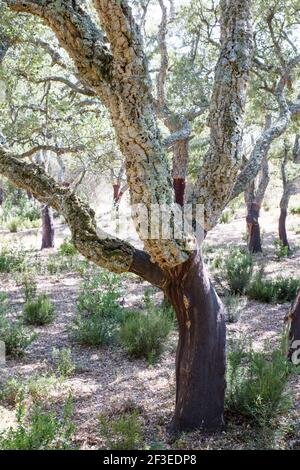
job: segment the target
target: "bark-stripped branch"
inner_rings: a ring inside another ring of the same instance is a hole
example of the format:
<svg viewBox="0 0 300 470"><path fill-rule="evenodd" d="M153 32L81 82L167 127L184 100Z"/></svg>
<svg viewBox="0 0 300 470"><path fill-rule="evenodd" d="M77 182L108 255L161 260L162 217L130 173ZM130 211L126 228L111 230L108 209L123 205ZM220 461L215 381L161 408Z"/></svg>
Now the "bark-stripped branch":
<svg viewBox="0 0 300 470"><path fill-rule="evenodd" d="M54 179L47 175L41 166L31 163L27 163L20 160L17 155L9 153L6 149L0 146L0 174L6 177L16 186L25 190L29 190L33 195L37 199L43 204L49 205L60 213L65 219L71 231L74 244L81 254L97 265L116 273L133 272L160 287L165 283L165 276L158 266L151 262L149 256L126 242L117 238L114 238L96 226L95 215L93 210L70 190L57 184Z"/></svg>

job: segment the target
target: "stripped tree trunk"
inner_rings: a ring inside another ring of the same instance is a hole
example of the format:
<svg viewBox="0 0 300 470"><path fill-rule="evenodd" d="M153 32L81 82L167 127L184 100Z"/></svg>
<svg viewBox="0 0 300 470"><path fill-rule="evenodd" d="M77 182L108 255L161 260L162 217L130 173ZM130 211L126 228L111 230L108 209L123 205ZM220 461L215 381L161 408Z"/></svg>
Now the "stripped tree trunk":
<svg viewBox="0 0 300 470"><path fill-rule="evenodd" d="M290 180L288 180L286 172L286 168L289 158L289 149L287 144L285 141L284 148L284 157L281 164L281 174L282 178L283 190L282 196L280 202L280 214L278 226L279 238L283 245L290 248L287 236L286 223L290 198L291 196L300 193L300 176L296 177ZM293 157L294 163L300 163L297 159L297 153L296 149L298 144L298 136L296 136L295 143L293 151Z"/></svg>
<svg viewBox="0 0 300 470"><path fill-rule="evenodd" d="M54 246L54 225L52 208L45 204L42 208L42 244L41 249L53 248Z"/></svg>
<svg viewBox="0 0 300 470"><path fill-rule="evenodd" d="M295 350L299 349L300 345L300 288L293 303L291 308L286 316L285 320L288 326L290 346L289 348L288 355L289 359L292 360ZM294 341L298 341L299 343L295 345ZM300 354L299 357L300 360Z"/></svg>
<svg viewBox="0 0 300 470"><path fill-rule="evenodd" d="M191 259L172 272L172 281L167 288L166 293L176 312L179 326L179 339L176 358L176 404L174 417L169 430L176 431L190 430L201 427L210 430L222 429L224 422L223 418L225 385L225 345L226 337L223 307L204 269L200 253L195 253Z"/></svg>
<svg viewBox="0 0 300 470"><path fill-rule="evenodd" d="M178 141L174 144L173 153L173 172L172 170L173 178L173 183L175 198L175 202L182 206L183 206L184 202L185 191L186 179L188 160L188 145L189 147L188 139Z"/></svg>
<svg viewBox="0 0 300 470"><path fill-rule="evenodd" d="M247 210L247 214L246 218L248 238L248 248L251 253L257 253L262 252L261 235L259 221L261 207L269 181L268 151L266 151L262 159L257 184L254 178L245 190L245 199ZM267 131L271 126L271 116L266 115L264 130Z"/></svg>
<svg viewBox="0 0 300 470"><path fill-rule="evenodd" d="M280 210L280 214L278 226L279 234L279 238L283 246L285 246L289 249L290 249L288 240L287 235L286 226L287 212L287 208L283 207L281 207Z"/></svg>
<svg viewBox="0 0 300 470"><path fill-rule="evenodd" d="M261 238L260 231L259 219L260 211L260 205L257 203L251 203L247 205L247 217L246 217L248 236L248 248L251 253L257 253L262 252Z"/></svg>
<svg viewBox="0 0 300 470"><path fill-rule="evenodd" d="M119 200L120 196L120 184L113 184L113 201L114 205L118 205Z"/></svg>

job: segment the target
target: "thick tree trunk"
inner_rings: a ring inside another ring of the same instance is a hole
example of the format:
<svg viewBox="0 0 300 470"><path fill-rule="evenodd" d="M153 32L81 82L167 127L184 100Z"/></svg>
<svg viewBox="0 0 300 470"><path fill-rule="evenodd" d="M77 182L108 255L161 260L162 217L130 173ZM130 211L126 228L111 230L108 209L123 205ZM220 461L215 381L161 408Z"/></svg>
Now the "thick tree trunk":
<svg viewBox="0 0 300 470"><path fill-rule="evenodd" d="M225 385L225 350L226 334L223 307L214 289L211 284L203 266L200 253L195 253L192 258L181 266L171 272L172 280L165 291L169 298L176 312L179 326L179 339L176 360L176 402L175 413L170 426L170 432L187 431L198 428L214 431L222 428L224 424L223 418Z"/></svg>
<svg viewBox="0 0 300 470"><path fill-rule="evenodd" d="M44 205L42 209L42 244L41 249L52 248L54 247L54 227L53 216L52 207L51 209L48 205Z"/></svg>
<svg viewBox="0 0 300 470"><path fill-rule="evenodd" d="M255 253L262 252L259 221L260 207L257 203L252 203L247 206L247 216L246 218L248 234L248 248L251 253Z"/></svg>
<svg viewBox="0 0 300 470"><path fill-rule="evenodd" d="M288 356L290 360L293 360L293 355L295 350L299 350L300 343L300 288L297 293L296 298L294 302L285 319L288 325L289 331L290 349L289 347ZM300 354L298 354L298 359L300 359ZM298 344L294 343L295 341L299 342Z"/></svg>
<svg viewBox="0 0 300 470"><path fill-rule="evenodd" d="M287 213L287 209L283 208L281 208L280 213L278 229L279 227L279 238L283 245L288 247L289 249L289 245L287 237L286 224Z"/></svg>

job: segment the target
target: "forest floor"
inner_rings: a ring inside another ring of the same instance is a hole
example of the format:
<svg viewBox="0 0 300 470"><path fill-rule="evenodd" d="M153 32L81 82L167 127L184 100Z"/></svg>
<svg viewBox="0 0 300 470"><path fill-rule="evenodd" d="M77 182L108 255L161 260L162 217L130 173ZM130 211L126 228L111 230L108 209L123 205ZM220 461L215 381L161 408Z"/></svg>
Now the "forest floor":
<svg viewBox="0 0 300 470"><path fill-rule="evenodd" d="M69 341L70 324L76 312L76 301L82 280L79 271L70 269L66 272L53 274L45 273L37 276L38 291L48 293L55 305L56 318L52 325L34 328L38 335L23 357L18 359L8 359L6 365L0 369L0 382L4 382L10 378L26 379L47 374L53 366L52 353L53 348L71 347L73 360L77 366L74 374L47 390L47 400L59 406L71 392L74 401L75 443L82 449L96 449L105 447L106 441L99 431L99 415L105 415L108 421L130 409L138 409L142 421L143 449L158 444L161 448L184 449L209 449L300 448L300 375L291 377L289 391L294 403L288 415L281 418L279 423L269 431L269 435L262 435L245 421L227 414L227 427L221 434L211 435L199 432L185 434L171 441L166 432L166 427L172 416L175 394L174 369L177 333L172 334L158 363L149 366L145 360L130 360L122 348L117 346L98 349L79 346ZM277 305L248 301L238 321L227 325L229 341L242 335L256 348L272 348L278 344L282 333L283 319L290 305L286 304ZM299 278L300 248L296 227L299 223L299 216L290 216L289 235L293 251L292 256L278 260L274 254L273 243L276 237L276 215L265 212L261 218L264 252L256 261L265 266L266 275L292 275ZM214 250L214 254L222 254L231 246L244 246L243 235L245 231L245 220L241 218L217 226L210 234L206 241L207 251ZM0 243L21 244L26 248L34 246L29 253L30 258L44 262L57 253L57 249L39 252L35 242L40 238L37 230L13 234L0 231ZM8 293L10 305L17 316L21 313L24 301L16 274L0 274L0 290ZM125 307L142 308L142 296L147 285L132 275L122 277ZM15 409L10 403L0 402L0 431L15 423ZM58 245L68 232L63 225L57 225ZM157 302L162 298L157 293Z"/></svg>

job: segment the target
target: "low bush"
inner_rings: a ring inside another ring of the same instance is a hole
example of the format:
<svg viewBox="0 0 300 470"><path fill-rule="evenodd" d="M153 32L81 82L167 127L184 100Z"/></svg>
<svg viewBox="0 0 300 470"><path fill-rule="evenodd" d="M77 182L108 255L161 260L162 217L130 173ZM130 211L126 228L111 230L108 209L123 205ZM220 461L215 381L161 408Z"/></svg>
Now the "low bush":
<svg viewBox="0 0 300 470"><path fill-rule="evenodd" d="M291 405L291 399L285 390L290 373L290 365L281 349L275 350L270 356L263 352L254 352L252 348L246 348L244 340L236 342L237 343L228 354L226 403L229 410L238 414L244 416L252 421L257 425L263 427L271 424L272 420L278 415L287 411Z"/></svg>
<svg viewBox="0 0 300 470"><path fill-rule="evenodd" d="M25 303L23 311L23 316L25 323L33 325L45 325L49 324L54 320L55 314L54 307L52 302L47 294L41 294L37 297L29 300Z"/></svg>
<svg viewBox="0 0 300 470"><path fill-rule="evenodd" d="M240 249L232 249L229 253L225 258L223 262L222 269L224 278L228 285L229 289L232 294L243 294L245 293L251 279L253 270L253 262L252 257L249 253L244 250Z"/></svg>
<svg viewBox="0 0 300 470"><path fill-rule="evenodd" d="M21 280L22 290L26 302L35 298L36 296L37 288L37 284L36 279L33 273L25 272Z"/></svg>
<svg viewBox="0 0 300 470"><path fill-rule="evenodd" d="M60 246L58 251L61 256L71 256L69 257L75 256L79 253L78 252L73 243L67 240L64 240L62 244Z"/></svg>
<svg viewBox="0 0 300 470"><path fill-rule="evenodd" d="M28 347L36 338L36 334L27 329L21 322L14 322L3 317L0 317L0 340L5 343L5 351L7 356L11 356L16 357L24 355L25 351Z"/></svg>
<svg viewBox="0 0 300 470"><path fill-rule="evenodd" d="M78 315L73 322L71 334L74 340L81 344L95 346L109 345L115 341L117 336L117 330L123 318L124 309L120 305L120 299L121 295L120 286L120 282L116 276L109 273L105 273L100 271L90 279L84 281L82 288L77 300Z"/></svg>
<svg viewBox="0 0 300 470"><path fill-rule="evenodd" d="M66 377L70 376L75 372L76 368L76 366L72 358L72 352L70 348L60 348L62 349L53 348L52 353L52 358L55 365L56 370L57 370L61 377Z"/></svg>
<svg viewBox="0 0 300 470"><path fill-rule="evenodd" d="M151 363L157 359L161 354L163 352L166 339L169 334L173 324L173 320L160 309L155 309L157 310L146 311L146 313L140 312L131 312L129 313L121 326L119 335L121 343L131 357L138 358L146 358L149 363Z"/></svg>
<svg viewBox="0 0 300 470"><path fill-rule="evenodd" d="M224 224L228 224L232 219L233 215L232 211L229 209L225 209L221 215L220 218L220 223Z"/></svg>
<svg viewBox="0 0 300 470"><path fill-rule="evenodd" d="M23 271L26 264L26 254L22 250L18 250L13 247L8 248L4 246L0 251L0 272L4 273L4 272L8 273L16 271L19 272Z"/></svg>
<svg viewBox="0 0 300 470"><path fill-rule="evenodd" d="M289 254L289 247L283 244L281 240L276 240L274 241L275 253L278 259L281 259L288 256Z"/></svg>
<svg viewBox="0 0 300 470"><path fill-rule="evenodd" d="M247 300L245 297L241 297L240 295L228 295L223 298L223 301L227 311L227 319L229 323L234 323L238 321L242 311L245 307Z"/></svg>
<svg viewBox="0 0 300 470"><path fill-rule="evenodd" d="M295 206L290 208L290 213L294 215L300 215L300 206Z"/></svg>
<svg viewBox="0 0 300 470"><path fill-rule="evenodd" d="M21 378L11 378L4 383L0 384L0 400L10 405L15 405L19 398L23 397L27 399L40 400L48 399L50 391L58 388L61 383L57 377L53 374L48 374L44 375L38 375L30 377L27 381Z"/></svg>
<svg viewBox="0 0 300 470"><path fill-rule="evenodd" d="M20 321L16 321L8 317L8 308L7 295L4 293L0 293L0 341L3 341L5 344L5 354L8 356L13 356L15 357L23 355L26 349L35 339L36 335L28 330Z"/></svg>
<svg viewBox="0 0 300 470"><path fill-rule="evenodd" d="M49 256L47 266L47 270L51 276L52 275L59 274L68 271L72 270L73 267L72 258L68 257L58 256Z"/></svg>
<svg viewBox="0 0 300 470"><path fill-rule="evenodd" d="M72 444L72 437L75 427L71 420L73 409L71 398L69 398L63 407L60 413L45 408L41 402L34 402L31 408L28 411L24 399L19 402L16 412L17 424L16 428L11 427L7 431L0 433L0 450L54 450L63 449L65 450L75 448Z"/></svg>
<svg viewBox="0 0 300 470"><path fill-rule="evenodd" d="M289 302L293 300L300 285L300 280L293 278L285 278L280 276L274 279L264 279L261 272L255 275L247 291L248 298L266 303L280 303Z"/></svg>
<svg viewBox="0 0 300 470"><path fill-rule="evenodd" d="M141 448L143 442L142 433L142 428L138 411L134 411L130 413L123 414L119 417L114 419L108 419L108 417L104 415L99 417L99 424L100 436L105 439L105 448L112 450L137 450Z"/></svg>

